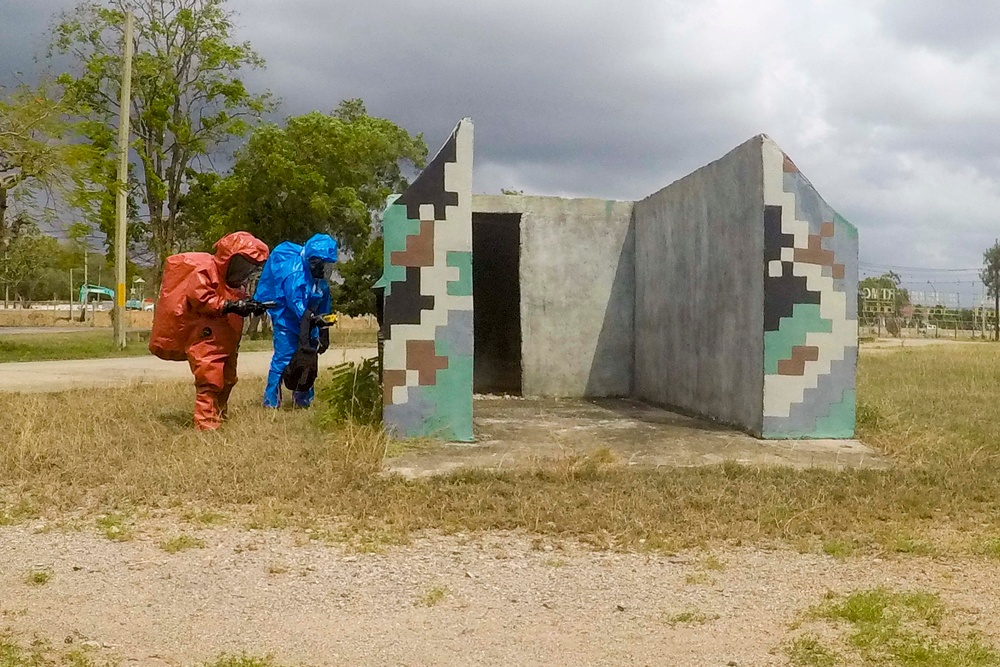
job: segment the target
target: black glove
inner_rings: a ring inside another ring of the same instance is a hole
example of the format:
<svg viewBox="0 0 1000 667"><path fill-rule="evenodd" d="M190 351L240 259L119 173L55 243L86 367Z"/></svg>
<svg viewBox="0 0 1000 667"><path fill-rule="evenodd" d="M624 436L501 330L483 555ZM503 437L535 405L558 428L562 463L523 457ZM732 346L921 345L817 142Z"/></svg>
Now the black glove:
<svg viewBox="0 0 1000 667"><path fill-rule="evenodd" d="M251 299L241 299L236 301L225 301L222 311L222 314L226 315L231 313L236 314L242 317L247 317L253 315L259 315L266 312L266 307L262 304Z"/></svg>
<svg viewBox="0 0 1000 667"><path fill-rule="evenodd" d="M300 328L298 340L299 345L299 349L305 350L316 351L321 354L325 352L329 347L329 327L332 325L321 316L314 314L311 310L306 310L300 322ZM318 328L319 335L318 348L314 342L312 335L313 328Z"/></svg>
<svg viewBox="0 0 1000 667"><path fill-rule="evenodd" d="M299 344L299 349L313 350L311 339L311 333L312 329L315 325L315 321L316 317L312 311L306 310L300 322L300 331L298 340Z"/></svg>

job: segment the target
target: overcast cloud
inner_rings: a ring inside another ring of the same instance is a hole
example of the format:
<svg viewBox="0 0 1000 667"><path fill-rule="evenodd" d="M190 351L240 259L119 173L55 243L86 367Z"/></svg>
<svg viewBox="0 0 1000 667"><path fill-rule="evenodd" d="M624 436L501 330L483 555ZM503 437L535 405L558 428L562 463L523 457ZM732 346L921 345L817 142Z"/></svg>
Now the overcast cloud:
<svg viewBox="0 0 1000 667"><path fill-rule="evenodd" d="M529 193L637 199L715 159L757 133L767 133L783 147L833 207L861 228L861 260L870 264L943 268L978 267L983 251L1000 233L1000 5L991 0L721 0L697 2L665 0L547 0L424 0L417 2L378 0L230 0L239 15L239 36L251 41L268 62L267 70L247 75L256 87L270 89L283 100L281 116L334 108L342 98L363 97L370 111L423 134L434 152L460 117L471 116L476 124L476 190L522 189ZM62 0L0 0L0 83L10 83L13 71L34 72L32 57L41 51L50 14L73 3ZM975 274L901 271L915 289L932 279L937 289L971 292Z"/></svg>

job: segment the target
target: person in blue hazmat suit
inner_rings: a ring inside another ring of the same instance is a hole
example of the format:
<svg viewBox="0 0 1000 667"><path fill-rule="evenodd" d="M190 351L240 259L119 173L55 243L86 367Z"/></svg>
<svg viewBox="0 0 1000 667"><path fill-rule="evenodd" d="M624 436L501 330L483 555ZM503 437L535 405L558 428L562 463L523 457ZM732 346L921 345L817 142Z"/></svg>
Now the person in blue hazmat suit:
<svg viewBox="0 0 1000 667"><path fill-rule="evenodd" d="M264 407L275 408L280 407L282 378L297 352L322 354L329 348L329 330L322 325L322 316L332 313L331 295L328 280L338 259L337 241L327 234L315 234L303 246L286 241L278 245L270 255L262 271L255 293L255 299L264 302L275 302L279 304L268 312L272 322L274 350L263 400ZM298 407L308 407L312 402L314 391L310 385L306 391L293 391L293 400Z"/></svg>

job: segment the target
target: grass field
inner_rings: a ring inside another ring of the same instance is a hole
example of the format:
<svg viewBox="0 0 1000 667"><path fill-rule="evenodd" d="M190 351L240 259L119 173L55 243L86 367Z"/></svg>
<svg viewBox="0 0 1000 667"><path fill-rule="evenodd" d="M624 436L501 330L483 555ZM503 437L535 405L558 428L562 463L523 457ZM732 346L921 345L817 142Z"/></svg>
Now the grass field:
<svg viewBox="0 0 1000 667"><path fill-rule="evenodd" d="M30 642L18 642L12 635L0 633L0 667L110 667L117 664L100 656L95 648L87 647L62 650L48 642L37 639ZM210 662L200 663L198 667L279 667L271 657L260 657L241 654L239 655L224 655Z"/></svg>
<svg viewBox="0 0 1000 667"><path fill-rule="evenodd" d="M257 405L259 380L238 387L232 422L215 434L197 434L189 428L192 389L185 383L107 391L7 397L0 428L6 436L0 455L1 522L78 509L134 516L150 508L186 508L264 525L325 526L330 532L376 541L405 541L415 530L434 529L445 531L522 530L547 538L576 538L600 548L672 550L695 545L779 543L838 556L875 552L929 554L952 552L976 553L1000 558L1000 418L1000 346L982 345L862 355L859 378L859 435L894 461L892 469L843 471L755 468L732 464L698 468L646 470L618 464L606 451L590 458L566 457L516 471L472 470L412 481L379 473L388 442L377 431L355 428L326 433L317 426L316 411L263 412Z"/></svg>
<svg viewBox="0 0 1000 667"><path fill-rule="evenodd" d="M112 342L110 329L68 333L50 333L23 335L0 335L0 363L139 356L148 355L147 341L130 341L125 350L118 350ZM376 342L374 330L345 330L331 332L331 344L335 347L359 347L374 346ZM241 351L272 350L271 339L258 340L245 339L241 344Z"/></svg>

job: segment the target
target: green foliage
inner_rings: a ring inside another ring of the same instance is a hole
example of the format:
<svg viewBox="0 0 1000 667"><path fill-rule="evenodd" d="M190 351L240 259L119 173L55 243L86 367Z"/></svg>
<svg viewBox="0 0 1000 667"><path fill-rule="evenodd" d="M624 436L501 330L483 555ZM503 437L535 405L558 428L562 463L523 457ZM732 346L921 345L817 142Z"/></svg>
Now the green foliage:
<svg viewBox="0 0 1000 667"><path fill-rule="evenodd" d="M880 625L888 623L897 623L906 620L918 620L931 625L938 625L943 615L943 608L937 595L921 592L896 593L883 587L851 594L840 602L827 604L817 609L816 614L821 617L833 620L843 620L858 626Z"/></svg>
<svg viewBox="0 0 1000 667"><path fill-rule="evenodd" d="M222 178L219 174L211 172L200 173L189 169L187 191L181 197L179 202L178 227L184 238L184 247L195 251L213 252L213 245L225 232L217 234L212 225L212 217L217 207L217 191Z"/></svg>
<svg viewBox="0 0 1000 667"><path fill-rule="evenodd" d="M3 256L0 256L0 283L9 288L22 302L30 302L37 293L37 287L47 272L58 259L62 251L57 241L53 238L39 234L36 229L26 233L22 232L12 240Z"/></svg>
<svg viewBox="0 0 1000 667"><path fill-rule="evenodd" d="M1000 538L996 537L983 538L974 546L973 551L977 555L1000 560Z"/></svg>
<svg viewBox="0 0 1000 667"><path fill-rule="evenodd" d="M35 225L27 226L10 242L5 253L0 254L0 299L5 296L7 289L11 299L27 307L34 301L54 299L64 301L71 298L76 302L78 295L77 291L83 283L85 274L91 284L114 288L114 269L111 257L95 251L92 245L92 228L84 223L73 223L67 229L68 240L61 243L51 236L41 234ZM129 285L133 277L139 274L139 268L130 262L126 269L126 281ZM72 293L69 286L69 269L74 269ZM86 262L86 275L83 269Z"/></svg>
<svg viewBox="0 0 1000 667"><path fill-rule="evenodd" d="M383 268L383 238L379 237L371 240L349 260L338 264L338 269L345 282L332 292L334 311L351 316L360 316L375 313L375 297L372 287L381 276Z"/></svg>
<svg viewBox="0 0 1000 667"><path fill-rule="evenodd" d="M333 292L336 310L352 316L374 312L373 285L382 273L382 242L372 236L372 223L383 210L387 197L408 187L402 167L407 164L420 169L425 163L427 150L421 135L414 136L388 120L369 116L361 99L343 101L332 114L313 113L288 119L284 127L272 123L256 129L245 146L239 152L231 174L223 179L201 174L182 201L182 218L190 229L202 229L201 247L205 248L226 233L240 229L250 231L272 247L285 240L302 243L315 233L328 233L338 239L348 259L339 265L345 283Z"/></svg>
<svg viewBox="0 0 1000 667"><path fill-rule="evenodd" d="M6 252L20 234L29 232L34 228L36 220L28 213L47 212L46 207L40 207L35 199L38 191L59 189L70 181L77 167L92 156L88 148L68 141L72 127L67 118L67 106L63 100L54 95L49 85L44 83L37 88L22 86L7 93L0 87L0 255Z"/></svg>
<svg viewBox="0 0 1000 667"><path fill-rule="evenodd" d="M100 659L95 650L84 648L62 652L55 649L51 643L46 640L36 637L25 647L14 639L10 634L0 634L0 667L111 667L118 664L114 661Z"/></svg>
<svg viewBox="0 0 1000 667"><path fill-rule="evenodd" d="M368 243L373 215L382 210L389 195L406 187L401 165L404 161L421 168L426 160L426 146L421 136L411 137L407 132L390 121L369 116L360 100L348 100L330 115L316 112L288 119L284 128L270 123L255 130L246 146L239 152L231 175L223 180L216 189L218 205L211 236L245 228L272 246L285 240L302 243L314 233L330 233L352 251L362 251Z"/></svg>
<svg viewBox="0 0 1000 667"><path fill-rule="evenodd" d="M60 15L53 30L52 53L66 55L74 70L58 77L76 113L82 118L81 131L97 154L88 171L89 187L80 188L78 203L107 234L113 244L112 202L116 189L114 177L115 137L119 107L125 8L131 6L136 17L132 85L132 149L138 157L135 191L149 210L148 224L135 226L160 262L179 248L191 231L183 228L178 218L180 200L192 175L189 167L231 138L245 135L259 116L273 106L268 95L255 95L248 91L239 75L241 69L263 67L263 61L248 44L233 40L233 20L224 0L187 0L183 3L154 0L83 0L75 8Z"/></svg>
<svg viewBox="0 0 1000 667"><path fill-rule="evenodd" d="M364 425L376 425L382 422L382 391L379 379L377 359L368 359L359 364L350 362L334 367L329 383L319 389L317 395L324 405L319 418L320 423L324 428L349 422Z"/></svg>
<svg viewBox="0 0 1000 667"><path fill-rule="evenodd" d="M980 273L980 278L986 288L988 298L994 299L994 340L1000 340L1000 239L984 253L984 266Z"/></svg>
<svg viewBox="0 0 1000 667"><path fill-rule="evenodd" d="M859 291L869 288L887 289L891 289L895 290L895 315L899 316L902 307L910 304L910 297L907 289L899 287L902 278L894 272L891 271L880 276L865 278L859 282Z"/></svg>
<svg viewBox="0 0 1000 667"><path fill-rule="evenodd" d="M998 240L988 250L984 252L983 258L984 266L980 273L980 278L986 287L987 295L991 298L996 298L1000 293L1000 240Z"/></svg>
<svg viewBox="0 0 1000 667"><path fill-rule="evenodd" d="M99 530L107 539L114 541L124 542L132 540L134 536L133 528L128 518L120 514L108 514L100 517L95 521Z"/></svg>

